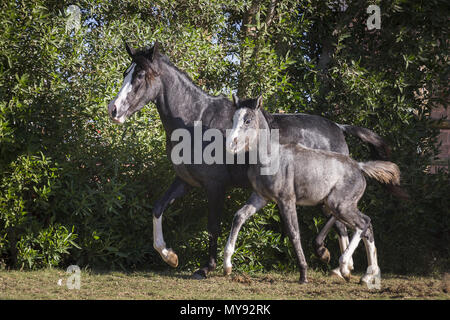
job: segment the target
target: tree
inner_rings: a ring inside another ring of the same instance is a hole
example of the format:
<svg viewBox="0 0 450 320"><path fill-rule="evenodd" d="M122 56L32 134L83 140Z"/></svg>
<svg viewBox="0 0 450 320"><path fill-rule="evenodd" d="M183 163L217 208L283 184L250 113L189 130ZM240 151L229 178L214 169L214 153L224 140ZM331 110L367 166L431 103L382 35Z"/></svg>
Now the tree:
<svg viewBox="0 0 450 320"><path fill-rule="evenodd" d="M164 144L165 136L155 108L150 104L121 128L110 123L106 106L120 87L123 72L130 62L123 46L123 38L136 46L151 45L157 39L173 63L190 75L194 82L210 93L229 95L233 91L243 98L263 94L266 107L272 111L316 113L341 123L350 123L370 128L384 137L392 147L392 158L402 169L402 183L411 195L412 202L400 202L371 182L360 208L372 217L383 269L401 272L442 270L449 262L449 248L440 244L449 242L448 172L429 173L430 160L437 155L436 131L428 119L430 109L448 103L448 33L445 28L448 5L445 1L380 1L381 29L367 30L367 2L270 0L231 1L227 0L150 1L146 0L115 1L88 0L77 2L81 16L79 29L67 29L69 2L45 0L16 2L11 0L1 3L0 71L0 261L8 266L31 268L72 263L111 267L160 266L161 262L151 246L151 206L173 173L165 155ZM272 204L243 228L236 255L242 269L287 268L294 265L282 234L276 209ZM183 268L195 268L206 245L206 221L204 196L195 192L179 203L175 203L165 217L166 237L178 251ZM314 209L301 211L303 239L313 239L324 218L311 216ZM349 137L352 155L357 160L370 159L370 149ZM235 189L225 210L235 212L247 195ZM230 214L223 225L224 235L229 231ZM337 244L330 241L331 252L338 252ZM307 255L312 252L310 244L304 243Z"/></svg>

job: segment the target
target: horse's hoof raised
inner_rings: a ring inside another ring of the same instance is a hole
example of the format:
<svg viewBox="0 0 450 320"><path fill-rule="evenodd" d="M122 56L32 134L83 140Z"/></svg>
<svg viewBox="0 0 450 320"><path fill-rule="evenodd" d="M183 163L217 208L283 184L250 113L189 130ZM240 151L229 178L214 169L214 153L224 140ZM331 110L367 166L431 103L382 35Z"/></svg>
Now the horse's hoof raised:
<svg viewBox="0 0 450 320"><path fill-rule="evenodd" d="M326 247L322 246L316 249L316 254L322 262L326 263L327 264L329 263L331 258L330 253Z"/></svg>
<svg viewBox="0 0 450 320"><path fill-rule="evenodd" d="M165 261L168 264L172 267L176 268L178 265L178 257L172 249L168 249L168 253L166 258Z"/></svg>
<svg viewBox="0 0 450 320"><path fill-rule="evenodd" d="M328 250L329 249L324 248L326 249L323 251L321 256L320 257L321 261L327 264L329 263L331 258L330 253Z"/></svg>

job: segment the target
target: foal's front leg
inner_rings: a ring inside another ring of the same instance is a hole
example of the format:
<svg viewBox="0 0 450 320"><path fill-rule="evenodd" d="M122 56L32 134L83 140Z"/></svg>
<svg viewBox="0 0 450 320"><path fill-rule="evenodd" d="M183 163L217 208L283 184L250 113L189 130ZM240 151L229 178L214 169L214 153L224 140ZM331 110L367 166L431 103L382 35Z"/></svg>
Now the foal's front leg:
<svg viewBox="0 0 450 320"><path fill-rule="evenodd" d="M166 244L164 240L162 228L162 215L165 210L169 204L173 203L174 199L181 197L186 194L190 187L183 181L177 177L172 183L169 188L161 198L157 200L154 206L153 211L153 245L160 255L164 261L173 267L178 267L178 257L175 253L171 248L167 249Z"/></svg>
<svg viewBox="0 0 450 320"><path fill-rule="evenodd" d="M297 257L298 263L300 270L300 278L299 282L303 284L308 282L307 277L307 264L302 247L301 242L296 208L296 204L295 200L288 200L284 201L278 201L277 203L280 210L280 214L283 216L287 231L288 231L288 235L294 248Z"/></svg>
<svg viewBox="0 0 450 320"><path fill-rule="evenodd" d="M254 192L246 203L241 209L237 211L233 219L230 233L224 252L224 274L227 275L231 274L232 269L232 265L231 258L234 252L235 246L237 239L238 234L240 229L247 219L248 219L259 210L264 207L267 203L267 201Z"/></svg>

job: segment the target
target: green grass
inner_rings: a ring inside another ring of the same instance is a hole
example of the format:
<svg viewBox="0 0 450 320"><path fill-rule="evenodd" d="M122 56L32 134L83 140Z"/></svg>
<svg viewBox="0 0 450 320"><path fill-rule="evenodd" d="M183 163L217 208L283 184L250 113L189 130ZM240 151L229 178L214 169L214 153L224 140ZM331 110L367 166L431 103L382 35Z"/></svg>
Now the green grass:
<svg viewBox="0 0 450 320"><path fill-rule="evenodd" d="M175 270L164 272L114 272L98 273L87 270L81 270L81 286L79 290L67 288L66 282L70 275L60 269L47 269L38 271L0 271L0 299L158 299L353 299L450 299L450 294L445 292L450 285L449 279L425 277L382 275L381 290L370 290L365 286L358 284L360 274L353 276L349 283L311 270L309 276L310 283L301 286L298 282L298 273L278 273L236 274L225 276L218 272L213 273L208 279L202 281L190 279L190 273Z"/></svg>

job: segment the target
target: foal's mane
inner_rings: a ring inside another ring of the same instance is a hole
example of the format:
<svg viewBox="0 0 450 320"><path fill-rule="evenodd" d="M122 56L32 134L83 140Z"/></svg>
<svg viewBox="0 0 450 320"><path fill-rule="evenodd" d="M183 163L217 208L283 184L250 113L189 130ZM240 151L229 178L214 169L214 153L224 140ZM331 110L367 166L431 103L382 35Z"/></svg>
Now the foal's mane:
<svg viewBox="0 0 450 320"><path fill-rule="evenodd" d="M259 108L259 109L262 113L270 129L278 129L279 127L274 118L270 113L263 108ZM257 108L257 99L245 99L247 100L239 101L237 108L238 109L244 108L248 108L254 110L258 109Z"/></svg>
<svg viewBox="0 0 450 320"><path fill-rule="evenodd" d="M279 129L279 127L274 118L269 112L262 108L260 110L262 113L264 117L267 122L270 129Z"/></svg>

